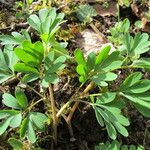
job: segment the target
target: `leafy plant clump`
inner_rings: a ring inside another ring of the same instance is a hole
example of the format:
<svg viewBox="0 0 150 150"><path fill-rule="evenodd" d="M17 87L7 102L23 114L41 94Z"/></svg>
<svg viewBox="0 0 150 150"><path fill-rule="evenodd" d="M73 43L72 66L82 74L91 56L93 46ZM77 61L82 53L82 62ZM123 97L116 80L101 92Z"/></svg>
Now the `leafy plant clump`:
<svg viewBox="0 0 150 150"><path fill-rule="evenodd" d="M145 149L141 146L138 146L136 149L136 146L132 145L130 146L126 145L122 145L122 144L115 140L116 141L111 142L113 143L108 142L104 143L100 143L100 144L95 146L95 150L143 150Z"/></svg>
<svg viewBox="0 0 150 150"><path fill-rule="evenodd" d="M117 24L111 31L112 36L109 38L115 43L117 38L116 50L112 50L110 45L103 46L98 53L91 52L86 58L80 48L76 49L74 53L74 57L71 57L66 49L66 43L58 42L55 37L55 33L59 30L60 26L64 21L64 13L56 13L56 8L52 8L50 9L41 9L37 15L33 14L29 16L28 21L29 26L40 36L38 41L33 42L28 31L23 30L19 33L13 31L11 35L1 35L0 38L1 44L4 45L4 49L0 51L0 83L4 84L13 78L17 79L19 83L15 89L15 93L4 93L2 96L2 103L6 106L4 110L0 110L0 136L6 132L10 132L9 127L16 132L17 137L20 133L19 140L12 137L8 141L12 147L23 147L24 145L23 141L27 139L27 141L33 144L38 142L37 138L40 132L43 132L48 129L51 124L52 126L53 138L55 144L57 144L57 126L61 120L59 118L63 117L68 125L71 137L73 137L73 132L71 124L73 114L80 103L89 104L94 111L97 121L101 127L106 128L109 137L113 140L117 139L118 133L126 137L129 135L127 127L130 125L129 116L125 115L123 110L130 106L132 106L140 112L144 117L150 117L150 80L145 78L141 70L141 69L148 72L150 71L150 59L143 57L140 55L149 51L150 42L148 34L144 33L138 33L134 36L131 36L129 32L130 23L127 19ZM77 88L74 95L61 107L57 105L54 98L53 85L58 84L61 73L71 59L76 65L76 71L81 85ZM121 144L115 141L111 144L108 142L95 147L95 149L111 149L114 147L119 150L121 145ZM26 93L28 89L35 93L37 95L34 99L30 99ZM45 105L44 110L38 109L37 104L42 103ZM99 92L98 93L90 94L90 90L96 89L97 88ZM34 88L35 83L38 83L39 89ZM121 149L129 149L126 145ZM131 150L136 148L134 146L130 146ZM19 86L20 84L25 86Z"/></svg>

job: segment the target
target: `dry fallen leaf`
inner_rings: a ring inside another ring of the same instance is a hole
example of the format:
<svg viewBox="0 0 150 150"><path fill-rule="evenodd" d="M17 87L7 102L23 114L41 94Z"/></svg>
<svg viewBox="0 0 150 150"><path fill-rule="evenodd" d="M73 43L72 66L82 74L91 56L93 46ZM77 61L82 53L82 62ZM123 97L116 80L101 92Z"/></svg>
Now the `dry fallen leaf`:
<svg viewBox="0 0 150 150"><path fill-rule="evenodd" d="M147 5L143 6L145 5L138 5L134 3L131 5L131 7L133 14L137 17L142 20L142 30L145 32L150 33L150 22L146 16L146 13L148 9L150 6L150 2L148 2Z"/></svg>
<svg viewBox="0 0 150 150"><path fill-rule="evenodd" d="M100 50L100 48L102 45L103 43L104 45L103 41L101 41L97 34L93 31L90 29L86 29L80 33L80 38L79 36L76 40L76 47L78 47L82 49L84 53L85 57L86 56L90 53L92 52L96 52Z"/></svg>
<svg viewBox="0 0 150 150"><path fill-rule="evenodd" d="M116 16L117 12L117 2L113 1L109 2L109 3L107 8L99 4L97 4L93 5L93 6L99 15L103 17L108 16Z"/></svg>

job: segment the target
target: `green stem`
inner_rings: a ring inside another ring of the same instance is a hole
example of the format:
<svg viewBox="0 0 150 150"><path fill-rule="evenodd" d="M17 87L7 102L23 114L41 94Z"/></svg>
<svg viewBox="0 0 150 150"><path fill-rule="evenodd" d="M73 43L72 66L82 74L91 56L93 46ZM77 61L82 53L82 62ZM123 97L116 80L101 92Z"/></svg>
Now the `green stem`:
<svg viewBox="0 0 150 150"><path fill-rule="evenodd" d="M91 94L83 96L80 97L80 99L86 98L91 96L95 97L96 96L101 96L103 94L101 93L97 93L95 94Z"/></svg>
<svg viewBox="0 0 150 150"><path fill-rule="evenodd" d="M118 22L120 21L120 10L119 1L117 4L117 10Z"/></svg>

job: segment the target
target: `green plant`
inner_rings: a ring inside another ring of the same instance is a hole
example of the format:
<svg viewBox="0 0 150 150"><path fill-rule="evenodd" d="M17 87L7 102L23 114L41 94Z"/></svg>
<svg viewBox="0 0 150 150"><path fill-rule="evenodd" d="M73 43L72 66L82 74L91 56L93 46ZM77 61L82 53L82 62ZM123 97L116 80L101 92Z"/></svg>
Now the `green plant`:
<svg viewBox="0 0 150 150"><path fill-rule="evenodd" d="M83 5L80 5L78 9L76 11L76 17L82 22L91 22L92 21L92 17L97 16L97 13L95 9L91 6L87 4Z"/></svg>
<svg viewBox="0 0 150 150"><path fill-rule="evenodd" d="M121 6L129 7L132 1L133 0L118 0L118 4Z"/></svg>
<svg viewBox="0 0 150 150"><path fill-rule="evenodd" d="M129 31L130 25L130 21L127 19L125 19L125 20L117 22L114 27L113 26L110 30L111 36L108 37L110 41L114 43L115 45L119 45L122 44L122 43L125 33L128 33Z"/></svg>
<svg viewBox="0 0 150 150"><path fill-rule="evenodd" d="M0 48L0 84L6 81L11 78L16 74L14 74L14 70L13 66L18 62L18 59L13 50L12 47L8 46L5 46L3 52Z"/></svg>
<svg viewBox="0 0 150 150"><path fill-rule="evenodd" d="M12 147L14 149L19 150L23 149L23 145L22 141L19 140L14 138L9 138L8 142Z"/></svg>
<svg viewBox="0 0 150 150"><path fill-rule="evenodd" d="M57 30L58 30L64 16L63 14L56 14L56 9L52 8L51 10L47 9L42 9L39 13L39 17L35 15L31 15L28 20L29 24L35 29L39 32L42 41L38 41L34 43L31 42L31 38L27 31L22 31L22 34L13 31L12 35L1 35L0 38L1 44L6 45L1 55L1 83L13 77L17 78L21 83L25 84L41 97L40 99L34 102L32 100L31 106L28 106L27 101L27 97L20 91L16 90L15 97L8 93L3 94L3 102L7 107L11 107L13 110L1 110L1 119L5 120L1 123L0 132L2 135L9 126L13 128L20 127L20 137L23 138L27 137L28 140L33 144L36 140L35 129L40 129L38 130L43 131L48 116L39 112L31 111L35 105L42 101L46 102L50 110L46 110L49 114L51 111L51 103L53 103L52 114L55 119L55 105L52 94L52 88L51 83L56 84L59 80L57 73L61 71L65 66L64 62L65 62L68 55L67 51L65 49L65 43L58 43L55 39L55 34ZM44 91L44 93L40 94L35 90L32 87L28 86L28 82L32 82L39 79ZM45 96L46 89L45 91L44 88L49 88L50 96L50 102L49 97ZM17 72L22 74L22 78L17 76ZM50 119L51 121L51 114Z"/></svg>
<svg viewBox="0 0 150 150"><path fill-rule="evenodd" d="M115 140L116 141L111 142L113 143L108 142L104 143L100 143L100 144L95 146L95 150L107 150L105 149L110 150L143 150L145 149L141 146L138 146L136 149L136 146L132 145L130 146L126 145L122 145L122 144Z"/></svg>
<svg viewBox="0 0 150 150"><path fill-rule="evenodd" d="M35 129L37 129L44 132L45 124L47 122L48 118L46 115L38 112L34 112L30 111L31 106L28 106L28 101L26 96L22 90L18 89L16 89L15 93L15 97L8 93L3 94L3 99L2 101L4 105L12 109L5 110L1 110L0 113L1 118L0 119L3 119L3 122L1 123L0 130L0 135L2 135L10 125L11 128L15 128L20 127L20 137L23 138L27 137L28 140L33 143L36 141Z"/></svg>
<svg viewBox="0 0 150 150"><path fill-rule="evenodd" d="M27 88L37 96L32 100L25 95L23 90L16 86L15 94L4 93L2 102L6 107L10 107L11 109L0 110L0 119L3 120L0 125L0 134L2 134L10 127L19 129L21 141L26 138L32 143L36 143L36 133L44 131L46 125L52 124L53 138L56 145L57 143L57 127L62 115L68 125L71 136L73 136L73 132L71 124L72 117L77 108L80 103L84 103L89 105L93 108L97 120L100 125L106 129L108 134L111 139L116 140L118 133L119 133L126 137L128 136L127 128L130 124L128 117L121 111L128 107L129 103L135 107L140 113L146 117L150 117L150 96L149 92L150 88L150 79L144 79L143 74L138 71L142 68L150 72L150 67L149 58L141 58L141 54L149 51L150 42L148 34L137 33L133 38L128 32L130 24L128 20L118 23L112 31L114 38L118 38L119 36L118 31L121 35L117 48L113 51L110 45L103 46L97 54L93 52L89 54L86 58L80 49L76 49L74 53L74 57L70 57L66 49L66 43L58 42L56 41L55 34L58 30L63 22L64 14L57 14L55 8L50 9L41 9L38 15L30 15L28 19L29 24L41 38L37 41L33 43L27 31L23 31L21 34L16 32L11 35L1 35L0 38L1 44L5 45L3 52L1 51L0 59L1 65L0 79L1 83L13 77L15 77L20 83L25 85L25 93ZM74 63L76 63L76 69L79 79L80 85L66 103L60 108L56 104L53 91L53 85L59 82L59 76L65 67L72 58ZM36 106L41 102L45 105L44 110L40 111ZM90 90L96 88L98 89L99 93L90 94ZM35 83L38 83L40 91L34 88ZM20 141L14 141L17 143L21 146ZM20 77L16 75L21 74Z"/></svg>

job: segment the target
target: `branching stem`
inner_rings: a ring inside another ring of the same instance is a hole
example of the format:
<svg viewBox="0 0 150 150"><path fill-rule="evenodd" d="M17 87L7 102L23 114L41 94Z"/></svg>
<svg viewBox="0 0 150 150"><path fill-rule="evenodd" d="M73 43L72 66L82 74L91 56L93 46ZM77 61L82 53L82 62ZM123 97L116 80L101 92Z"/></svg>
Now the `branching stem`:
<svg viewBox="0 0 150 150"><path fill-rule="evenodd" d="M80 102L81 101L76 101L72 108L71 109L71 110L67 118L67 122L70 122L74 113L78 106ZM89 84L82 93L81 96L83 96L89 92L89 90L91 90L94 85L94 82L90 82Z"/></svg>

